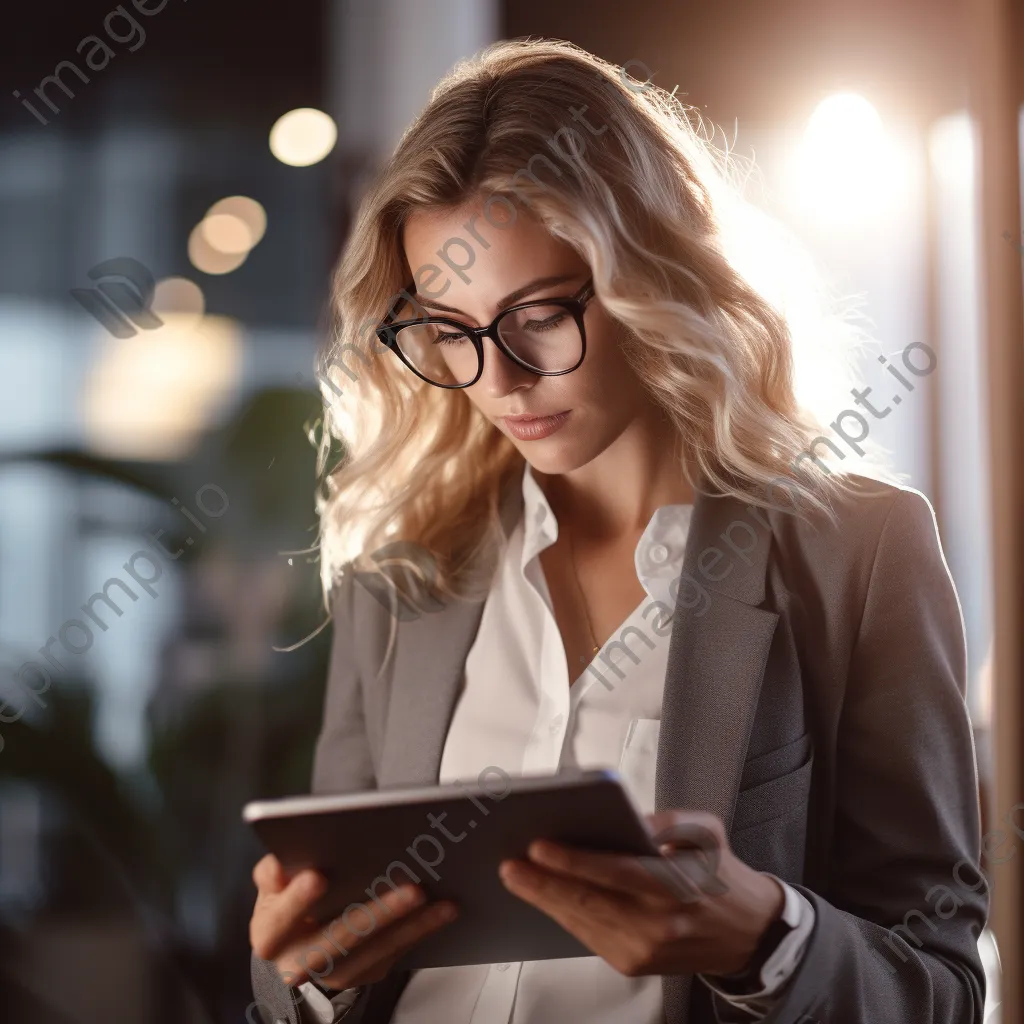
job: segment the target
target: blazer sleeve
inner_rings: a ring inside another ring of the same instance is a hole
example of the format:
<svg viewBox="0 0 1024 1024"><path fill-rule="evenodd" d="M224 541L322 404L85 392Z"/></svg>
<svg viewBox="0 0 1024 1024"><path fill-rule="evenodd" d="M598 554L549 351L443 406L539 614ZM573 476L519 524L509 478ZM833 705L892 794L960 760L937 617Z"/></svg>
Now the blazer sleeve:
<svg viewBox="0 0 1024 1024"><path fill-rule="evenodd" d="M312 792L323 793L366 790L377 787L370 747L366 734L361 681L352 640L354 627L354 577L347 571L334 589L332 611L333 633L321 728L315 750L312 777ZM305 1024L316 1019L299 993L285 983L272 962L262 960L253 955L251 959L251 975L254 997L249 1013L252 1020L256 1009L264 1021L285 1024ZM366 986L353 1007L341 1015L347 1024L361 1021L373 985Z"/></svg>
<svg viewBox="0 0 1024 1024"><path fill-rule="evenodd" d="M836 741L836 809L831 882L827 895L795 885L815 907L815 928L783 1000L763 1020L772 1024L877 1024L881 1021L913 1021L919 1024L982 1024L985 982L977 941L988 916L988 886L980 870L980 819L974 746L965 698L966 652L962 610L940 546L934 514L928 500L913 490L899 490L881 530L851 659Z"/></svg>

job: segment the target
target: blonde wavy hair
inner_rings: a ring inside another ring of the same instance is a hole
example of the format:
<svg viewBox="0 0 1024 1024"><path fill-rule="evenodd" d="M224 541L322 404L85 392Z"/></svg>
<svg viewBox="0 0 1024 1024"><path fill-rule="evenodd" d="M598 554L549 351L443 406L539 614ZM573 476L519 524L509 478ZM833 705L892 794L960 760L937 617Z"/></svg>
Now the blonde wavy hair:
<svg viewBox="0 0 1024 1024"><path fill-rule="evenodd" d="M333 282L331 338L318 357L325 411L318 463L321 569L325 600L347 564L360 571L380 572L387 544L400 540L430 552L434 588L453 597L479 596L491 578L503 537L498 516L504 487L523 469L523 459L510 440L480 414L463 391L439 389L417 378L379 343L372 328L410 296L402 291L413 277L399 242L404 222L413 209L455 207L474 197L491 197L536 217L584 258L591 269L597 297L611 316L627 327L626 356L653 398L668 414L682 440L682 471L697 467L696 489L807 515L814 509L831 514L831 497L845 479L810 447L823 439L820 421L797 397L795 351L799 326L811 360L855 338L857 332L838 315L807 316L807 308L823 309L821 285L807 265L774 285L763 272L782 264L783 235L752 248L754 233L764 240L767 220L739 194L735 160L698 132L685 105L672 95L567 42L546 40L500 41L459 64L442 80L364 196ZM594 136L572 128L574 108L594 127ZM341 441L345 457L331 466L332 438Z"/></svg>

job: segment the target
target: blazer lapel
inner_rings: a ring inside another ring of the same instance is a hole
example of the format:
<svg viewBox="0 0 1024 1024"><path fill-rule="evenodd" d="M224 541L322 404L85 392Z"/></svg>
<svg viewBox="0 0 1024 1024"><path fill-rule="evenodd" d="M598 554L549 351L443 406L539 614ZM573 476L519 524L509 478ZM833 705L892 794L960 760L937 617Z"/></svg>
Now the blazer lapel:
<svg viewBox="0 0 1024 1024"><path fill-rule="evenodd" d="M687 541L669 648L655 776L655 805L658 810L673 808L706 810L719 816L729 831L756 706L778 615L757 607L765 598L765 576L772 535L766 519L762 522L737 499L698 494ZM664 977L665 1019L672 1024L687 1024L692 975Z"/></svg>
<svg viewBox="0 0 1024 1024"><path fill-rule="evenodd" d="M778 614L757 607L765 598L765 576L772 535L770 528L756 518L737 499L700 494L696 500L688 536L668 656L656 774L656 808L685 807L715 812L729 828L753 718Z"/></svg>
<svg viewBox="0 0 1024 1024"><path fill-rule="evenodd" d="M432 785L437 783L444 743L463 680L466 658L479 628L485 599L450 601L438 612L422 614L419 618L398 623L393 678L385 740L378 773L379 785ZM500 497L499 516L506 539L516 525L523 506L522 473L512 473Z"/></svg>
<svg viewBox="0 0 1024 1024"><path fill-rule="evenodd" d="M483 602L449 602L440 613L426 614L417 619L400 623L397 632L393 682L385 740L379 770L380 786L437 784L444 741L457 698L467 655L477 631L482 614Z"/></svg>

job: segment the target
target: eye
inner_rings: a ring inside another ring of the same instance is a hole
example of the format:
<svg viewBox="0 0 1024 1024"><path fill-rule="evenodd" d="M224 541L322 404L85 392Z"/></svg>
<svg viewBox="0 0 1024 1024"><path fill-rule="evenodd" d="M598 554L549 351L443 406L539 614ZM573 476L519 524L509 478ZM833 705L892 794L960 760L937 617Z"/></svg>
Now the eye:
<svg viewBox="0 0 1024 1024"><path fill-rule="evenodd" d="M533 319L526 321L523 325L523 329L528 331L539 332L555 329L565 320L568 315L565 311L560 311L542 319Z"/></svg>
<svg viewBox="0 0 1024 1024"><path fill-rule="evenodd" d="M433 334L432 343L436 345L448 345L457 344L468 340L465 334L460 332L445 332L437 330Z"/></svg>

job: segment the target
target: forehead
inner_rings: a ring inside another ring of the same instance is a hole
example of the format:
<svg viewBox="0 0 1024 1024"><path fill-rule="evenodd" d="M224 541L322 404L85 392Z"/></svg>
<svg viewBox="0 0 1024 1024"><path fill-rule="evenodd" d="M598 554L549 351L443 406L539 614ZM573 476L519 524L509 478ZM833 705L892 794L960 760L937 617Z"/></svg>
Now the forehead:
<svg viewBox="0 0 1024 1024"><path fill-rule="evenodd" d="M476 199L455 207L416 209L407 217L402 235L402 245L416 291L424 300L436 299L448 306L457 306L469 313L487 315L496 299L536 278L571 272L586 265L570 245L551 235L541 222L519 203L512 200L495 201L494 196L488 201Z"/></svg>

